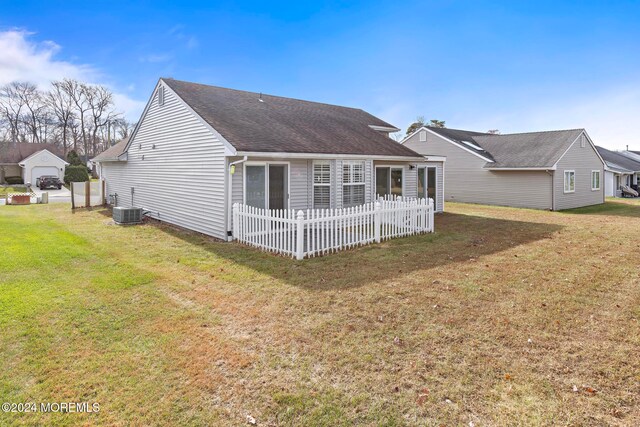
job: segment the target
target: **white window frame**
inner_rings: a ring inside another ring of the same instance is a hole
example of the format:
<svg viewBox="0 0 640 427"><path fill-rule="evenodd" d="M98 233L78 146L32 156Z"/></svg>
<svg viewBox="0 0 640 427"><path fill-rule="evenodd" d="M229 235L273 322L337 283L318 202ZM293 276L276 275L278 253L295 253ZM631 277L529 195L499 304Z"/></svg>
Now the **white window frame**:
<svg viewBox="0 0 640 427"><path fill-rule="evenodd" d="M243 204L246 204L246 185L247 181L246 176L246 166L265 166L265 209L270 211L269 204L269 173L268 169L269 165L275 165L286 166L287 180L287 184L286 205L285 209L289 209L290 205L291 183L291 167L290 162L274 161L248 161L243 163L243 174L242 178L243 184Z"/></svg>
<svg viewBox="0 0 640 427"><path fill-rule="evenodd" d="M563 172L564 182L564 192L565 194L570 193L575 193L576 179L575 174L575 170L564 170ZM571 189L572 188L566 189L570 186L571 180L570 178L572 174L573 176L573 188ZM567 179L567 176L569 176L569 179Z"/></svg>
<svg viewBox="0 0 640 427"><path fill-rule="evenodd" d="M592 170L591 173L591 190L594 191L599 191L601 188L601 171L599 170ZM598 186L596 187L594 187L594 178L597 173L598 179Z"/></svg>
<svg viewBox="0 0 640 427"><path fill-rule="evenodd" d="M344 206L344 187L349 186L363 186L363 204L366 203L366 164L364 160L348 160L342 162L342 167L340 173L342 173L342 184L343 188L342 197L342 203L343 207L358 206L356 205ZM362 165L362 182L353 182L354 175L353 168L354 165ZM349 182L345 182L344 177L344 166L349 166Z"/></svg>
<svg viewBox="0 0 640 427"><path fill-rule="evenodd" d="M315 200L315 191L317 187L329 187L329 206L326 208L331 208L331 161L312 161L312 179L313 183L312 204L314 209L316 209ZM316 184L315 165L329 166L329 181L326 183L321 182ZM325 209L324 207L319 209Z"/></svg>
<svg viewBox="0 0 640 427"><path fill-rule="evenodd" d="M405 167L402 165L376 165L376 171L380 168L384 168L389 169L389 173L388 178L389 182L387 183L388 185L389 191L391 191L391 170L401 170L402 176L402 186L401 191L403 197L406 193L405 174ZM377 191L377 173L376 172L374 181L374 191ZM379 196L377 193L375 197Z"/></svg>

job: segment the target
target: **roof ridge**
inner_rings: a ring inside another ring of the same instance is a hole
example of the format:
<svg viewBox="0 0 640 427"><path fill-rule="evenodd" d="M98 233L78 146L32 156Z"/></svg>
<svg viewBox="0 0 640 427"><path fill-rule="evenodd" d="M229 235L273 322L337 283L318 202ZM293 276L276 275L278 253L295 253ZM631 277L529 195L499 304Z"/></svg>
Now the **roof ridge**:
<svg viewBox="0 0 640 427"><path fill-rule="evenodd" d="M504 136L508 136L519 135L532 134L545 133L558 132L579 131L583 131L586 129L582 128L575 128L573 129L562 129L550 130L540 131L518 132L514 133L496 134L486 134L486 136L497 136L495 137Z"/></svg>
<svg viewBox="0 0 640 427"><path fill-rule="evenodd" d="M191 84L195 85L208 87L230 91L243 93L248 94L253 94L267 96L275 98L290 100L312 104L320 105L324 105L332 107L344 108L348 109L361 111L366 113L370 115L371 114L361 108L345 106L323 102L312 101L298 98L287 97L260 92L256 92L245 90L229 88L221 86L207 84L183 80L177 80L179 79L161 77L160 80L172 80L178 82Z"/></svg>
<svg viewBox="0 0 640 427"><path fill-rule="evenodd" d="M465 132L469 132L476 133L484 135L494 135L485 132L481 132L477 131L460 129L455 128L441 127L436 127L425 124L424 127L426 127L430 129L442 129L456 131Z"/></svg>

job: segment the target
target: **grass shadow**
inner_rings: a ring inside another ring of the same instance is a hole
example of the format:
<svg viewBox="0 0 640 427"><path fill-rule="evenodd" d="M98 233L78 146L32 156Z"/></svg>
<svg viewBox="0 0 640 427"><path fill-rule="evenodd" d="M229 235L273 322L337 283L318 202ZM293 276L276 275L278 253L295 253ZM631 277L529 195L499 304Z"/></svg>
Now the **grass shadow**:
<svg viewBox="0 0 640 427"><path fill-rule="evenodd" d="M620 216L627 217L640 217L640 199L615 199L611 200L608 200L603 204L596 205L560 211L562 213L569 214L592 215Z"/></svg>
<svg viewBox="0 0 640 427"><path fill-rule="evenodd" d="M192 244L199 245L216 257L222 258L282 281L314 291L357 287L377 281L386 282L411 272L464 261L500 252L515 247L547 238L564 227L559 225L518 221L449 213L436 216L436 233L389 240L380 244L374 244L316 258L299 261L265 252L241 244L221 242L194 232L157 222L155 226L163 232ZM207 268L207 260L200 260L192 264L198 268Z"/></svg>

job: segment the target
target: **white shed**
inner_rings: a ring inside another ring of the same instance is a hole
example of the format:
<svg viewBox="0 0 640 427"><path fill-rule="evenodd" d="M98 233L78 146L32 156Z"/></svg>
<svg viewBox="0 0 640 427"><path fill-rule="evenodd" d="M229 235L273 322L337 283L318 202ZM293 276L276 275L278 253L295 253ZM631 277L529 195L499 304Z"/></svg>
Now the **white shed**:
<svg viewBox="0 0 640 427"><path fill-rule="evenodd" d="M41 176L57 176L59 179L63 180L66 167L69 163L55 155L46 149L42 149L29 156L20 162L19 165L22 169L22 176L25 184L29 183L36 186L36 180Z"/></svg>

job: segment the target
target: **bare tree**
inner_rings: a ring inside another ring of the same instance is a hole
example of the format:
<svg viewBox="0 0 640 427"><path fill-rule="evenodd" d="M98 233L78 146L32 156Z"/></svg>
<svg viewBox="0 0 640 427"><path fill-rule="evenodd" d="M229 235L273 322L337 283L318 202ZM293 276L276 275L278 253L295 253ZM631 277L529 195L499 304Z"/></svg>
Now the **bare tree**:
<svg viewBox="0 0 640 427"><path fill-rule="evenodd" d="M26 90L26 89L29 84L24 82L12 82L0 88L0 111L4 120L9 126L9 132L12 144L14 145L19 141L20 135L20 126L22 122L22 111L24 107L23 97L19 94Z"/></svg>
<svg viewBox="0 0 640 427"><path fill-rule="evenodd" d="M116 114L110 109L113 105L113 97L111 92L103 86L91 86L85 85L85 94L89 107L92 130L91 138L92 146L92 155L97 154L98 146L98 139L97 137L100 130L116 119Z"/></svg>
<svg viewBox="0 0 640 427"><path fill-rule="evenodd" d="M63 79L62 86L63 89L73 102L75 109L74 113L80 122L79 130L83 145L84 153L87 155L88 151L87 130L86 125L87 113L90 109L90 106L86 96L88 85L84 84L72 79ZM76 138L74 138L74 151L78 152L77 142L78 142Z"/></svg>
<svg viewBox="0 0 640 427"><path fill-rule="evenodd" d="M43 101L43 96L34 83L20 83L19 90L14 95L18 97L18 101L23 107L20 121L21 120L30 135L32 143L41 143L41 136L42 122L47 107Z"/></svg>
<svg viewBox="0 0 640 427"><path fill-rule="evenodd" d="M114 110L113 96L109 89L103 86L87 84L71 79L52 82L50 90L43 92L34 84L27 82L14 82L0 87L0 149L21 143L48 143L60 146L65 155L72 149L85 156L94 155L109 146L112 138L116 140L128 136L134 126Z"/></svg>
<svg viewBox="0 0 640 427"><path fill-rule="evenodd" d="M114 136L116 140L121 140L127 138L131 135L137 124L138 123L130 122L123 118L117 118L113 124L114 128Z"/></svg>
<svg viewBox="0 0 640 427"><path fill-rule="evenodd" d="M73 112L74 102L67 91L63 88L68 84L64 81L57 81L52 83L52 88L47 97L48 104L56 118L58 127L62 130L62 142L63 152L66 157L68 146L68 142L71 123L73 122L75 116Z"/></svg>

